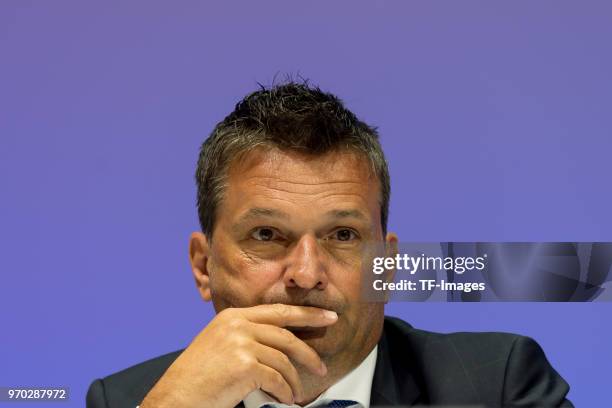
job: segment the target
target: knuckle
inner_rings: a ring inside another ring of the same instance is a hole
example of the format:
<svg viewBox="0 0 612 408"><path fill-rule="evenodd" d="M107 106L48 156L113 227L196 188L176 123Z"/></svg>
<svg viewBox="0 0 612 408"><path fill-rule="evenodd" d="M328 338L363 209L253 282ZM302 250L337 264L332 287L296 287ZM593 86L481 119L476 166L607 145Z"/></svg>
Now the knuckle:
<svg viewBox="0 0 612 408"><path fill-rule="evenodd" d="M233 316L227 320L227 328L233 330L240 330L244 325L244 320L234 316Z"/></svg>
<svg viewBox="0 0 612 408"><path fill-rule="evenodd" d="M239 353L236 358L237 361L235 366L238 371L243 374L252 372L254 370L258 363L256 359L250 355L246 353Z"/></svg>
<svg viewBox="0 0 612 408"><path fill-rule="evenodd" d="M272 380L273 382L276 386L284 388L286 384L285 385L285 381L283 377L280 373L276 372L275 371L272 375Z"/></svg>
<svg viewBox="0 0 612 408"><path fill-rule="evenodd" d="M286 366L291 365L291 361L289 357L285 354L280 352L279 359L282 365Z"/></svg>
<svg viewBox="0 0 612 408"><path fill-rule="evenodd" d="M290 331L288 329L282 328L280 333L283 339L283 342L287 344L287 345L291 345L295 343L296 338L294 334Z"/></svg>
<svg viewBox="0 0 612 408"><path fill-rule="evenodd" d="M243 336L237 335L230 335L228 339L228 340L232 346L235 350L239 350L246 349L248 344L248 341Z"/></svg>
<svg viewBox="0 0 612 408"><path fill-rule="evenodd" d="M263 387L263 384L259 376L252 376L246 382L248 390L249 393L252 389L253 390L259 389Z"/></svg>
<svg viewBox="0 0 612 408"><path fill-rule="evenodd" d="M280 319L287 319L290 315L290 309L287 305L281 304L276 304L275 307L275 311Z"/></svg>

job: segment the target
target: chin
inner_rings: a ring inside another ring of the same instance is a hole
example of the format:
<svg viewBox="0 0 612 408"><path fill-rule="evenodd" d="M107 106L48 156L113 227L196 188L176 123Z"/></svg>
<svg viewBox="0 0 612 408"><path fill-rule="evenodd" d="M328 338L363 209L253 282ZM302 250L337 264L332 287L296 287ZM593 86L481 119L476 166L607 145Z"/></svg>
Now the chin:
<svg viewBox="0 0 612 408"><path fill-rule="evenodd" d="M340 351L344 349L350 339L344 330L335 330L330 327L326 328L317 328L302 330L299 329L291 330L294 334L317 352L321 358L331 357L335 355Z"/></svg>

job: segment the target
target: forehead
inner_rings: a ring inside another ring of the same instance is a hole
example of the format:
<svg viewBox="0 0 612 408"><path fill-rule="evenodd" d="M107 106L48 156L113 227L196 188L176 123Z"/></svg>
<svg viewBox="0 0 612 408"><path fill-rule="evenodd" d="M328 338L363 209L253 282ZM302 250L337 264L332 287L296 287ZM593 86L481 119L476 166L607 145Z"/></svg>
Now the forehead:
<svg viewBox="0 0 612 408"><path fill-rule="evenodd" d="M247 201L267 199L273 202L284 201L295 204L306 203L310 205L314 201L320 206L332 201L336 206L340 200L353 205L372 207L378 212L380 201L380 185L364 153L348 150L334 151L319 155L301 153L270 148L258 148L245 154L230 165L224 199L229 201L224 204L236 204L236 199L245 205Z"/></svg>
<svg viewBox="0 0 612 408"><path fill-rule="evenodd" d="M308 154L295 151L282 150L275 148L267 148L259 147L240 156L238 160L234 160L230 165L229 175L241 177L245 175L266 175L277 176L289 171L292 176L300 176L304 178L312 178L321 181L327 180L336 181L359 179L365 181L372 177L370 167L366 165L366 158L365 154L350 150L331 151L321 154Z"/></svg>

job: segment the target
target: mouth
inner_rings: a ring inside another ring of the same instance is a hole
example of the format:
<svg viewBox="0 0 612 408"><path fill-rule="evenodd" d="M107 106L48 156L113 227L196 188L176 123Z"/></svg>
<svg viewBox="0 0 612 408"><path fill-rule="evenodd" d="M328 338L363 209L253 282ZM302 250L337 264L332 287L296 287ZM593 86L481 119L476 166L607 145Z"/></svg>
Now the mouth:
<svg viewBox="0 0 612 408"><path fill-rule="evenodd" d="M302 340L316 339L324 336L327 330L327 327L311 327L286 327L286 329L290 331L297 337Z"/></svg>

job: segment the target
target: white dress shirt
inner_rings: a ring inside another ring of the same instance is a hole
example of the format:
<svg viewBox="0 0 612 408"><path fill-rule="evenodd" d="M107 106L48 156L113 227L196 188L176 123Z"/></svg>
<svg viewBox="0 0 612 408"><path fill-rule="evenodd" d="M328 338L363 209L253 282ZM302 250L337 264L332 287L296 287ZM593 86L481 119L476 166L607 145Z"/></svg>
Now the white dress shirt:
<svg viewBox="0 0 612 408"><path fill-rule="evenodd" d="M369 408L371 389L377 357L377 345L360 364L321 394L318 398L303 407L307 408L315 407L323 403L335 400L350 400L358 402L365 408ZM286 407L299 408L299 405L282 405L272 397L260 390L255 390L246 396L243 402L246 408L259 408L263 405L268 404L275 404L279 406Z"/></svg>

